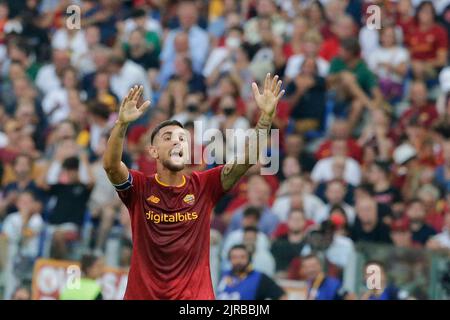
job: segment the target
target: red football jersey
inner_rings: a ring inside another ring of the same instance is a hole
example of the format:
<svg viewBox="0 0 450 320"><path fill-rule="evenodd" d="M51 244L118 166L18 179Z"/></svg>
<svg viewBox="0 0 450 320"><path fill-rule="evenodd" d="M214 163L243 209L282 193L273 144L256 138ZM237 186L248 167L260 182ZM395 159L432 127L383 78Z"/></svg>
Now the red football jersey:
<svg viewBox="0 0 450 320"><path fill-rule="evenodd" d="M127 286L124 299L196 299L215 299L211 280L209 262L210 240L210 216L213 208L224 192L220 177L222 166L200 172L194 172L189 176L185 176L183 184L175 187L165 185L159 181L155 175L146 177L142 172L130 170L132 178L132 186L124 191L118 191L119 196L128 209L131 217L133 248Z"/></svg>

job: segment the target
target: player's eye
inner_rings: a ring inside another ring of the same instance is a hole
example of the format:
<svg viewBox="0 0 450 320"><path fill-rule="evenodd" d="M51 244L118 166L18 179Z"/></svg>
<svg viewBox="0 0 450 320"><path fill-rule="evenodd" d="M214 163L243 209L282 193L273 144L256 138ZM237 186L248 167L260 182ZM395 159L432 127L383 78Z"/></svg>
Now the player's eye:
<svg viewBox="0 0 450 320"><path fill-rule="evenodd" d="M180 141L184 141L185 139L185 137L184 136L180 136L179 139Z"/></svg>
<svg viewBox="0 0 450 320"><path fill-rule="evenodd" d="M169 141L170 140L170 136L168 135L166 135L163 137L164 141Z"/></svg>

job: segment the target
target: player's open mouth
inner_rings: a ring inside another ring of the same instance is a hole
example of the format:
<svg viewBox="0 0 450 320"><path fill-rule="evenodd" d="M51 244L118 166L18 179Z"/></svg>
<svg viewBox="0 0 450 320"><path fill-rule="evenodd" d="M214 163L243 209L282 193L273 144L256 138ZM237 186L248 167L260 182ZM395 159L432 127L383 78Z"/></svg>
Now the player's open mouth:
<svg viewBox="0 0 450 320"><path fill-rule="evenodd" d="M171 156L169 157L177 157L182 158L183 156L183 150L179 148L175 148L171 150L169 155Z"/></svg>

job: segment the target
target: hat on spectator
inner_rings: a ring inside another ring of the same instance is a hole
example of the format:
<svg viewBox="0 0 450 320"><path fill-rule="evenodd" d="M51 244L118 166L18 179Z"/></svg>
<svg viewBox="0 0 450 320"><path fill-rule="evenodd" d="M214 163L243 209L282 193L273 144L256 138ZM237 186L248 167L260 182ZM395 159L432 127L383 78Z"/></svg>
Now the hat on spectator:
<svg viewBox="0 0 450 320"><path fill-rule="evenodd" d="M393 157L396 164L401 165L405 164L405 163L414 158L417 154L416 149L411 145L407 143L404 143L396 148L394 151Z"/></svg>
<svg viewBox="0 0 450 320"><path fill-rule="evenodd" d="M439 77L439 81L441 90L445 93L448 93L450 90L450 67L446 67L440 72Z"/></svg>

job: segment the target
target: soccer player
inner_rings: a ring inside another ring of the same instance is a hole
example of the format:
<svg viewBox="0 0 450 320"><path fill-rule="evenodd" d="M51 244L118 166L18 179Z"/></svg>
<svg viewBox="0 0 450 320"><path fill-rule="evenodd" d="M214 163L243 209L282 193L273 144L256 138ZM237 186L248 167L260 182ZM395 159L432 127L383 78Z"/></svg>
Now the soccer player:
<svg viewBox="0 0 450 320"><path fill-rule="evenodd" d="M147 100L138 107L138 103L144 88L135 86L130 91L121 104L118 119L111 133L103 159L104 168L111 182L116 188L120 198L129 210L132 228L133 250L126 291L123 299L215 299L210 274L209 260L210 214L214 206L224 193L232 188L251 166L250 161L250 154L258 154L257 144L247 144L245 155L245 163L240 164L235 161L201 172L194 172L189 176L183 174L188 145L186 132L181 124L176 121L164 121L153 130L150 140L149 154L157 161L157 173L148 177L138 171L128 169L121 160L124 140L128 125L140 117L151 104ZM261 114L255 129L270 130L277 103L285 92L281 88L282 83L277 76L272 77L267 73L262 95L256 83L252 84L253 93Z"/></svg>

